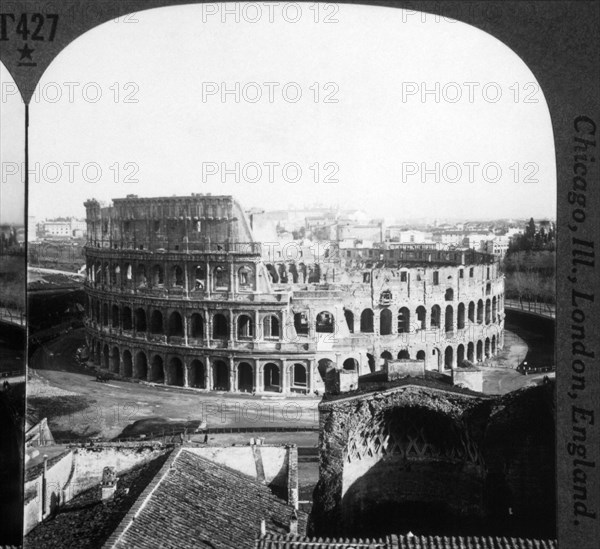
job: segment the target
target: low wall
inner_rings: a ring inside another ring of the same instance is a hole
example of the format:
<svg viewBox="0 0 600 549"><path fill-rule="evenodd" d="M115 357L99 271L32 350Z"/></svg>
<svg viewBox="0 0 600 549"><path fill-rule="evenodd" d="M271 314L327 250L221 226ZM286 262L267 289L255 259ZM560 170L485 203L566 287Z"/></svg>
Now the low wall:
<svg viewBox="0 0 600 549"><path fill-rule="evenodd" d="M26 482L24 487L25 493L25 503L24 532L26 534L44 518L48 516L60 505L66 501L63 492L63 488L69 481L72 475L74 464L74 451L68 451L47 467L45 489L45 506L42 498L44 497L43 474L43 469L40 473L40 475Z"/></svg>
<svg viewBox="0 0 600 549"><path fill-rule="evenodd" d="M99 445L88 447L65 448L65 453L47 467L46 478L46 505L44 510L42 505L43 483L43 468L38 475L25 483L24 528L25 535L41 521L54 512L57 507L67 502L80 493L100 483L104 467L109 466L115 467L117 474L125 472L141 464L152 460L170 449L156 444L141 443L125 445Z"/></svg>

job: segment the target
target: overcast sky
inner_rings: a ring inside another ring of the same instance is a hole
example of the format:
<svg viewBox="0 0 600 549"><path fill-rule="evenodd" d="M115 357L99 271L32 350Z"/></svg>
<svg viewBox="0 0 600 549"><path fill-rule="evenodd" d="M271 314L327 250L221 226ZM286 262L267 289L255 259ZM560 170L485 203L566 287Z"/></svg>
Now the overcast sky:
<svg viewBox="0 0 600 549"><path fill-rule="evenodd" d="M30 149L34 175L31 181L30 212L39 219L62 215L84 215L83 201L91 196L105 201L131 193L143 196L185 195L193 192L235 195L245 207L277 208L318 203L365 209L370 215L389 218L436 217L486 218L555 216L556 198L554 151L549 111L535 78L519 57L495 38L465 24L388 8L340 5L337 13L323 9L318 15L302 3L302 12L248 8L232 3L240 15L207 14L215 5L180 6L147 11L95 28L67 47L46 72L31 105ZM222 95L223 87L241 92Z"/></svg>
<svg viewBox="0 0 600 549"><path fill-rule="evenodd" d="M0 167L1 171L0 188L0 223L23 224L24 214L24 183L21 172L23 167L25 150L24 143L24 105L15 85L14 81L4 65L0 61Z"/></svg>

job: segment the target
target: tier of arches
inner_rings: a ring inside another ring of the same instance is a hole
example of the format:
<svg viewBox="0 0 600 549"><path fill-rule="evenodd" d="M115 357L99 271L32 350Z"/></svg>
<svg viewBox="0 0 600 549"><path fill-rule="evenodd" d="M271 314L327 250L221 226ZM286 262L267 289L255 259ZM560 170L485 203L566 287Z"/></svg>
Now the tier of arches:
<svg viewBox="0 0 600 549"><path fill-rule="evenodd" d="M502 294L491 298L474 300L467 303L449 304L442 306L435 304L430 307L420 305L413 310L407 307L402 307L396 310L387 307L379 309L366 308L359 312L348 308L344 308L344 315L347 326L350 333L377 333L382 336L416 332L420 330L442 330L446 332L452 332L465 329L467 325L488 325L497 323L501 318L500 314L504 309L504 296Z"/></svg>
<svg viewBox="0 0 600 549"><path fill-rule="evenodd" d="M257 287L257 264L250 262L236 264L230 263L224 263L212 264L206 261L188 262L160 261L105 261L89 259L87 263L87 279L89 284L94 287L107 287L117 289L160 288L182 289L190 292L221 291L255 291Z"/></svg>
<svg viewBox="0 0 600 549"><path fill-rule="evenodd" d="M500 334L494 334L464 343L455 344L431 348L429 352L426 348L416 349L401 349L397 351L384 350L379 354L379 359L396 360L424 360L426 369L447 370L483 362L488 359L494 357L502 346ZM375 371L377 367L375 357L368 353L369 366L371 371Z"/></svg>
<svg viewBox="0 0 600 549"><path fill-rule="evenodd" d="M131 348L92 340L90 345L92 362L102 369L129 379L167 385L217 391L226 391L256 393L274 393L291 392L306 393L314 391L315 382L310 361L302 360L283 360L278 359L259 361L252 358L208 357L186 357L175 354L165 354L148 350Z"/></svg>
<svg viewBox="0 0 600 549"><path fill-rule="evenodd" d="M255 310L243 312L236 312L229 310L210 311L206 310L181 311L114 303L104 302L96 298L89 298L88 303L88 318L99 327L107 327L141 335L145 334L195 340L227 340L231 339L240 341L269 340L280 340L283 333L281 311L272 312Z"/></svg>

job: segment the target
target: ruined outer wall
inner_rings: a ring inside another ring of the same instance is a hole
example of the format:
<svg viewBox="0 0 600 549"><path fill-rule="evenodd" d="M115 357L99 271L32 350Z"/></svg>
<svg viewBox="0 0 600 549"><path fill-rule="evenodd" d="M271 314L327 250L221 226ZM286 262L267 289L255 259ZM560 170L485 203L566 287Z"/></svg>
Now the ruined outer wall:
<svg viewBox="0 0 600 549"><path fill-rule="evenodd" d="M411 386L321 402L320 408L320 479L315 491L311 528L313 536L361 535L361 518L373 520L373 509L385 502L408 505L405 509L431 503L456 518L487 528L500 526L513 535L541 537L553 537L555 520L554 405L554 384L550 382L541 386L524 389L501 397L471 397L461 394ZM407 432L416 451L397 451L393 434L407 421L413 425ZM432 447L427 452L418 432L422 427ZM437 523L438 517L434 512L430 517L429 532ZM385 531L368 531L369 536L385 535ZM443 441L453 441L451 453L447 453L448 445ZM445 435L454 432L450 439Z"/></svg>

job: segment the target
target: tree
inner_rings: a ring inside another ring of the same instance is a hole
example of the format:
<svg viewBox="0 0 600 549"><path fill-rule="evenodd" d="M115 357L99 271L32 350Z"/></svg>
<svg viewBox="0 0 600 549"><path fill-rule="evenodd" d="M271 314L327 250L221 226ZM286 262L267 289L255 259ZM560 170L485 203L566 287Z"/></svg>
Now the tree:
<svg viewBox="0 0 600 549"><path fill-rule="evenodd" d="M530 218L530 219L526 228L525 233L525 237L530 240L533 241L534 238L536 233L536 228L535 223L533 218Z"/></svg>

